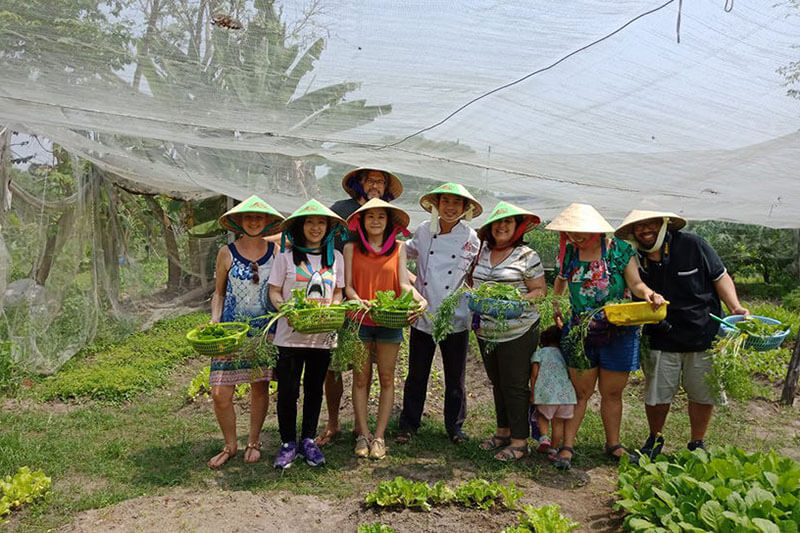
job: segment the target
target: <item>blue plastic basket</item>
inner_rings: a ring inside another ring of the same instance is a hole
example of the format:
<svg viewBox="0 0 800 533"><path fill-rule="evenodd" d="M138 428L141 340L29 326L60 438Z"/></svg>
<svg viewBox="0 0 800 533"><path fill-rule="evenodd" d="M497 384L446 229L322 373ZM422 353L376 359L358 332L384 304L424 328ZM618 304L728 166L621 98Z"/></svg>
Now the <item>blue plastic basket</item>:
<svg viewBox="0 0 800 533"><path fill-rule="evenodd" d="M501 316L507 319L517 318L522 315L526 307L526 303L514 301L489 298L481 298L476 296L472 293L467 293L468 302L468 306L470 310L481 315L489 316L497 318Z"/></svg>
<svg viewBox="0 0 800 533"><path fill-rule="evenodd" d="M778 348L788 336L790 332L790 327L785 330L778 332L771 336L764 336L748 335L747 339L745 342L745 347L751 348L757 351L765 351ZM736 334L740 331L732 325L745 319L744 315L731 315L724 318L724 321L731 326L721 325L721 328L726 336ZM768 324L781 325L780 321L772 318L754 315L749 315Z"/></svg>

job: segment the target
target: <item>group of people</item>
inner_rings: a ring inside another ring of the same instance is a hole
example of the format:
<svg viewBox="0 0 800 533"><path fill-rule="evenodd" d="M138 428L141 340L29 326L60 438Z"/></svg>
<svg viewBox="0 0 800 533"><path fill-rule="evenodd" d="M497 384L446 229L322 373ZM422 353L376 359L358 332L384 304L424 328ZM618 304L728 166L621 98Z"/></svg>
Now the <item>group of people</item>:
<svg viewBox="0 0 800 533"><path fill-rule="evenodd" d="M502 461L516 461L528 455L532 425L538 434L537 451L547 454L557 468L568 469L575 454L574 444L590 398L597 387L608 457L657 455L664 446L663 427L676 391L681 384L688 394L692 450L702 446L715 403L725 400L711 395L704 379L712 364L709 349L718 329L708 313L721 314L720 298L732 313L748 314L739 301L732 281L714 250L698 236L680 231L687 221L673 213L634 210L616 230L589 204L571 204L545 227L560 234L554 294L568 294L571 312L566 317L556 308L554 325L540 332L540 317L536 302L548 292L540 256L524 242L524 235L541 223L537 214L500 201L477 231L468 224L484 210L464 186L446 182L420 198L420 206L431 215L405 242L398 235L408 236L409 215L390 203L402 194L402 184L394 174L380 169L360 168L346 174L341 184L350 197L327 207L312 199L285 218L255 195L221 216L220 225L239 237L218 252L211 322L254 319L281 307L296 288L323 304L374 299L377 291L411 292L416 305L410 313L409 360L395 442L408 443L420 427L436 346L431 318L445 299L460 288L492 282L516 287L529 303L520 316L504 320L472 313L463 298L455 309L449 334L438 341L444 373L444 424L449 440L457 445L469 439L462 428L467 414L465 375L470 330L474 330L495 401L496 431L478 445ZM253 463L261 458L260 434L268 406L268 381L278 380L277 413L281 444L274 461L275 468L287 468L301 455L311 467L325 464L322 448L338 434L343 380L328 368L336 335L299 333L282 317L273 333L278 355L276 367L234 354L212 359L210 378L215 412L225 441L224 448L207 463L217 469L238 452L233 394L236 384L251 382L250 431L243 460ZM394 402L394 375L403 330L381 326L364 317L357 332L369 355L361 368L353 368L352 393L356 457L382 459L387 453L385 436ZM649 336L650 353L642 363L646 378L644 404L651 432L641 449L632 454L621 443L622 395L630 372L640 367L640 336ZM657 307L669 303L665 322L646 326L616 326L594 311L606 303L633 297ZM369 430L367 411L373 363L377 366L380 388L376 427ZM569 332L579 326L587 311L594 313L579 349ZM316 435L324 391L329 418L322 434ZM297 436L297 409L302 380L303 399L301 432ZM416 259L415 274L406 269L407 259Z"/></svg>

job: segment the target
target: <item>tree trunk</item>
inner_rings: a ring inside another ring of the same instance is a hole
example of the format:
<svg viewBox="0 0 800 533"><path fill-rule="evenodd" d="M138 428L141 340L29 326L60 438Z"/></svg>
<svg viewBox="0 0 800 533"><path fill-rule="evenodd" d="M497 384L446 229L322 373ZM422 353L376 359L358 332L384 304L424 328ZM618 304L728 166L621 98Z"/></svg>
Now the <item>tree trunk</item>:
<svg viewBox="0 0 800 533"><path fill-rule="evenodd" d="M160 0L152 0L150 12L148 16L148 22L146 31L140 43L140 49L137 50L137 63L133 78L132 85L135 90L138 90L142 74L142 61L149 61L149 44L155 31L159 14L160 6Z"/></svg>
<svg viewBox="0 0 800 533"><path fill-rule="evenodd" d="M180 256L176 237L168 217L155 198L151 196L145 196L145 199L153 214L161 223L163 231L165 244L168 257L168 272L167 293L172 294L177 294L180 289L182 270L179 260Z"/></svg>
<svg viewBox="0 0 800 533"><path fill-rule="evenodd" d="M41 251L32 269L29 277L36 281L38 285L44 286L48 278L56 258L58 257L74 227L75 218L75 207L68 207L61 215L55 225L55 229L50 229L44 246Z"/></svg>
<svg viewBox="0 0 800 533"><path fill-rule="evenodd" d="M190 237L188 243L189 263L191 267L189 286L190 289L195 288L205 281L202 278L202 272L200 252L197 239ZM195 225L195 220L192 202L187 200L184 204L184 209L186 228L191 230Z"/></svg>
<svg viewBox="0 0 800 533"><path fill-rule="evenodd" d="M800 337L795 343L792 357L789 364L785 381L780 401L780 403L789 406L793 405L794 398L797 392L798 384L798 379L800 376Z"/></svg>
<svg viewBox="0 0 800 533"><path fill-rule="evenodd" d="M10 147L11 131L7 126L0 128L0 222L5 221L5 214L10 210L11 204L11 194L10 185L11 175L9 171L10 167Z"/></svg>
<svg viewBox="0 0 800 533"><path fill-rule="evenodd" d="M800 283L800 228L792 230L794 246L792 264L792 268L796 281Z"/></svg>

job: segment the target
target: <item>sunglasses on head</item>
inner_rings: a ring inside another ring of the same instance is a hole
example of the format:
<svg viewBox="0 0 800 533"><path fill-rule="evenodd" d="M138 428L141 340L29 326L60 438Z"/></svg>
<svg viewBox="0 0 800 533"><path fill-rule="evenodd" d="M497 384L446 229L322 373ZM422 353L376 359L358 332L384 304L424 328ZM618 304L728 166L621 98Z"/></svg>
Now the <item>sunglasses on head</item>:
<svg viewBox="0 0 800 533"><path fill-rule="evenodd" d="M250 267L252 271L253 277L252 275L252 280L254 284L258 284L260 282L259 275L259 267L258 262L254 261L250 263Z"/></svg>

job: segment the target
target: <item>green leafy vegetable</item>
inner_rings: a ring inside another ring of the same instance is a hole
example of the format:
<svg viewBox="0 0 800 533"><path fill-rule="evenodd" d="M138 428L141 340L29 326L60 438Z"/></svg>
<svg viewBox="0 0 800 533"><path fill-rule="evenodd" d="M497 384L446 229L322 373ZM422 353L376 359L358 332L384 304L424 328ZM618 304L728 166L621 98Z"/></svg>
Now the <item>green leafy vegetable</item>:
<svg viewBox="0 0 800 533"><path fill-rule="evenodd" d="M396 297L394 290L388 290L386 291L376 291L376 297L373 302L373 306L386 311L403 311L407 312L418 305L416 303L413 299L413 294L407 290L402 293L400 297Z"/></svg>
<svg viewBox="0 0 800 533"><path fill-rule="evenodd" d="M23 466L18 469L17 473L13 476L6 476L0 482L0 523L3 523L2 517L21 507L25 504L32 503L36 500L44 496L49 490L52 484L51 478L46 476L41 470L33 471L27 466Z"/></svg>
<svg viewBox="0 0 800 533"><path fill-rule="evenodd" d="M640 466L630 465L624 457L620 467L617 493L621 498L614 505L627 513L624 524L629 531L685 531L692 532L715 531L757 531L798 532L797 516L800 516L800 463L771 451L767 453L749 453L731 446L691 452L684 450L671 459L661 455L653 463L646 457L640 458Z"/></svg>
<svg viewBox="0 0 800 533"><path fill-rule="evenodd" d="M397 476L394 480L381 482L374 492L367 494L365 500L366 506L385 507L396 507L417 508L428 511L435 505L442 505L457 503L466 507L474 508L489 509L501 503L509 509L513 509L516 503L523 494L517 489L513 483L507 486L477 478L464 483L453 489L449 488L441 481L432 486L424 482L415 482Z"/></svg>
<svg viewBox="0 0 800 533"><path fill-rule="evenodd" d="M736 322L734 325L736 329L751 336L766 337L770 337L786 329L780 324L769 324L755 317L749 317L749 318Z"/></svg>
<svg viewBox="0 0 800 533"><path fill-rule="evenodd" d="M379 523L375 523L371 524L360 524L358 528L357 533L396 533L395 529L387 525Z"/></svg>
<svg viewBox="0 0 800 533"><path fill-rule="evenodd" d="M580 524L564 516L560 512L560 505L553 504L537 508L531 505L525 505L523 508L523 514L520 516L518 525L504 529L502 533L568 533L580 527Z"/></svg>

